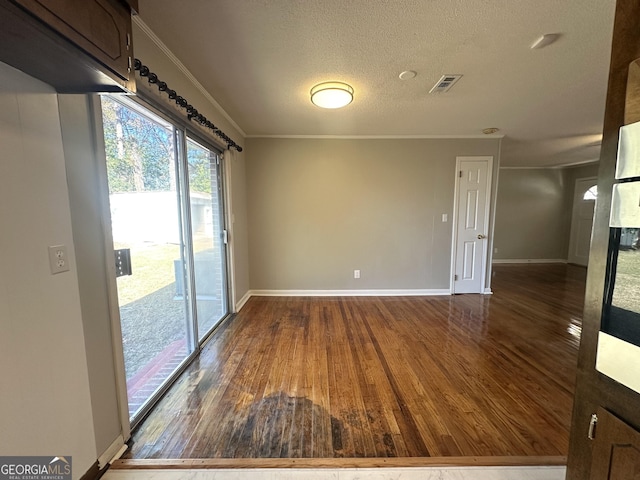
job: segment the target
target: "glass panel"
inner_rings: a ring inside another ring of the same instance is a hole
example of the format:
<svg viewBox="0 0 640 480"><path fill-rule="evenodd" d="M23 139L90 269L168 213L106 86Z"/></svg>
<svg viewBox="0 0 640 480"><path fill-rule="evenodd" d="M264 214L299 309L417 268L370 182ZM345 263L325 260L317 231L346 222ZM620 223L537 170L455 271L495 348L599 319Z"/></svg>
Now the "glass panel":
<svg viewBox="0 0 640 480"><path fill-rule="evenodd" d="M121 321L130 417L134 419L149 400L193 350L193 338L188 305L184 294L183 244L176 173L176 151L175 130L173 126L136 105L125 104L108 97L102 97L104 132L114 248L130 250L131 275L117 277L117 284Z"/></svg>
<svg viewBox="0 0 640 480"><path fill-rule="evenodd" d="M187 139L187 152L194 261L195 287L198 327L198 337L201 341L227 313L225 251L225 245L223 241L223 210L221 190L219 156L214 152L190 139Z"/></svg>
<svg viewBox="0 0 640 480"><path fill-rule="evenodd" d="M596 200L597 198L597 185L594 185L585 192L583 196L583 200Z"/></svg>
<svg viewBox="0 0 640 480"><path fill-rule="evenodd" d="M610 230L610 240L606 287L605 288L603 317L601 326L601 330L620 339L640 347L640 297L638 293L640 289L640 228L615 228Z"/></svg>

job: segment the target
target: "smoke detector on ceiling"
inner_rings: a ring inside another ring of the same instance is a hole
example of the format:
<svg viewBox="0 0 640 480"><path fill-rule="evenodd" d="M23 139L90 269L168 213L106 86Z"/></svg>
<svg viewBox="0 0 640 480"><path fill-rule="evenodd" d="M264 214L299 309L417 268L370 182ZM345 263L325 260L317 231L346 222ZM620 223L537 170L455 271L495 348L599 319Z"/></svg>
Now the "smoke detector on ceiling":
<svg viewBox="0 0 640 480"><path fill-rule="evenodd" d="M432 88L429 92L430 94L435 93L444 93L448 91L462 76L461 74L448 74L442 76L439 80Z"/></svg>
<svg viewBox="0 0 640 480"><path fill-rule="evenodd" d="M402 80L407 80L415 78L417 74L417 72L412 70L408 70L404 71L399 74L399 78Z"/></svg>

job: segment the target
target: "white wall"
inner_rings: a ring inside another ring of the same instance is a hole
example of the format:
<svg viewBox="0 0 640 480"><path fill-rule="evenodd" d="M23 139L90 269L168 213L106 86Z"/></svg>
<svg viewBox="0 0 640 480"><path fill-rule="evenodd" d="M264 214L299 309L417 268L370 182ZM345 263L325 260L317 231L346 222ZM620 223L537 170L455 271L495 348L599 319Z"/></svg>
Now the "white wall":
<svg viewBox="0 0 640 480"><path fill-rule="evenodd" d="M64 158L56 94L50 87L5 65L0 63L0 250L2 254L2 272L0 276L0 377L2 381L2 393L0 397L0 452L4 455L69 455L73 457L74 479L82 476L97 459L85 349ZM50 275L47 246L60 244L67 245L71 268L69 272Z"/></svg>

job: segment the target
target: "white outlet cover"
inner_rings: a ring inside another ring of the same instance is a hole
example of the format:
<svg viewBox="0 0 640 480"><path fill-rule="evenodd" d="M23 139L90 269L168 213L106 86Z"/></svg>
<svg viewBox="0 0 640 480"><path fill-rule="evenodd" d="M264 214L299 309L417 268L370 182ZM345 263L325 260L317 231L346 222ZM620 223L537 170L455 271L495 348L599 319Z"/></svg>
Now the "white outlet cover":
<svg viewBox="0 0 640 480"><path fill-rule="evenodd" d="M67 249L65 245L58 245L54 246L49 246L48 249L50 268L52 274L55 274L68 271L70 270L69 263L67 253Z"/></svg>

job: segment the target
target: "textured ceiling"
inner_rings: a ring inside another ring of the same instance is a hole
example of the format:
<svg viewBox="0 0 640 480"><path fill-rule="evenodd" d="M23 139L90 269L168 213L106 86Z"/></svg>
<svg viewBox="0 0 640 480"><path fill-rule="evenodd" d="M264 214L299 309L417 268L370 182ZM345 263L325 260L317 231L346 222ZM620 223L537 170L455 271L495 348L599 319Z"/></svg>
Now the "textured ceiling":
<svg viewBox="0 0 640 480"><path fill-rule="evenodd" d="M615 0L329 0L140 0L140 18L174 53L248 136L330 135L341 136L478 136L485 127L498 127L503 137L502 166L544 166L573 164L598 159L606 90ZM353 103L341 110L322 110L310 103L309 91L314 84L332 80L345 81L356 89ZM442 74L464 74L461 80L447 93L431 96L428 92ZM529 48L535 39L546 33L561 33L558 42L537 51ZM397 75L404 70L416 70L416 78L402 81Z"/></svg>

